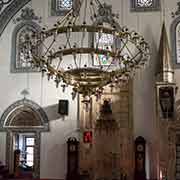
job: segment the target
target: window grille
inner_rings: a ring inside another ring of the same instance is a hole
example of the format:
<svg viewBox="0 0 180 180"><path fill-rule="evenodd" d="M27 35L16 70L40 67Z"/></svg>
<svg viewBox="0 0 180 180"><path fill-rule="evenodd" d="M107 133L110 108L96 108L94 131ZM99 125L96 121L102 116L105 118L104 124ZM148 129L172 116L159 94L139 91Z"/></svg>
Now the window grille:
<svg viewBox="0 0 180 180"><path fill-rule="evenodd" d="M160 0L131 0L131 11L137 11L141 12L146 11L155 11L160 10Z"/></svg>

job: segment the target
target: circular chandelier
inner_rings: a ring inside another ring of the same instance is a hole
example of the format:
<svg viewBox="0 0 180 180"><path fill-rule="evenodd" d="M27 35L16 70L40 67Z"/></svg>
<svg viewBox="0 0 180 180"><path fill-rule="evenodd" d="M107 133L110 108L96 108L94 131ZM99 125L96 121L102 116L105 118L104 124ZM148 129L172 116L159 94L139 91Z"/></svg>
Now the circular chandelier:
<svg viewBox="0 0 180 180"><path fill-rule="evenodd" d="M133 74L135 70L141 66L144 66L149 58L149 47L144 38L134 31L129 31L128 28L120 26L117 21L118 16L112 12L112 6L105 3L102 3L98 0L70 0L72 7L67 12L67 14L57 21L52 28L47 29L43 28L41 32L33 34L30 43L32 61L35 66L40 68L43 73L47 73L49 79L52 78L55 82L57 87L60 82L73 87L73 94L79 93L83 95L83 97L89 97L93 95L99 96L102 92L104 86L109 84L114 85L126 80ZM37 53L37 49L41 49L41 53Z"/></svg>

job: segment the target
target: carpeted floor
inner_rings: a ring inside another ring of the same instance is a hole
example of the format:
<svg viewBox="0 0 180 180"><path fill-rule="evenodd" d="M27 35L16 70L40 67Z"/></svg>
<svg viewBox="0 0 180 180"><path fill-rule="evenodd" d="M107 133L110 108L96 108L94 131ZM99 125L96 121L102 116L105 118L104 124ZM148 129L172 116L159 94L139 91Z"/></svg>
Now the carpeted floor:
<svg viewBox="0 0 180 180"><path fill-rule="evenodd" d="M30 178L32 179L26 178L12 178L14 179L11 178L9 179L2 179L3 180L63 180L61 179L40 179ZM1 180L1 179L0 179L0 180Z"/></svg>

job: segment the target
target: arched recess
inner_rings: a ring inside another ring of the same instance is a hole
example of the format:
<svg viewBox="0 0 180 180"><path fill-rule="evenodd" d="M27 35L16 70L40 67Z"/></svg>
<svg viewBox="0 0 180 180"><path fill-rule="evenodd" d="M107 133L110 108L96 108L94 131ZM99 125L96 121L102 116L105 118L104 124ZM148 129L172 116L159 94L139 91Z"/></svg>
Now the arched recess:
<svg viewBox="0 0 180 180"><path fill-rule="evenodd" d="M170 29L171 42L172 56L174 67L175 68L180 68L180 57L179 59L180 51L180 42L179 44L180 40L179 42L180 38L180 16L179 16L175 18L172 23Z"/></svg>
<svg viewBox="0 0 180 180"><path fill-rule="evenodd" d="M34 175L35 179L40 177L40 152L41 136L41 132L48 131L49 131L49 127L48 118L45 112L39 105L32 101L24 98L25 99L19 100L17 101L8 107L4 112L0 120L0 131L4 131L7 133L6 138L6 162L9 168L10 173L12 173L14 168L13 161L13 137L20 133L33 133L34 135L35 140L34 157Z"/></svg>

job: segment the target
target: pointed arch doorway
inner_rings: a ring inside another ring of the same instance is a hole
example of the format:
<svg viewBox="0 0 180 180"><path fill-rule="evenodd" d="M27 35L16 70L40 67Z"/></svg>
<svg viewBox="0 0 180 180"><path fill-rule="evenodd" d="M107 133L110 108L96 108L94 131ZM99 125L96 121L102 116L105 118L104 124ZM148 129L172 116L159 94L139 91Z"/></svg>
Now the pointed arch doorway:
<svg viewBox="0 0 180 180"><path fill-rule="evenodd" d="M24 99L17 101L8 107L4 112L0 120L0 130L6 132L6 164L8 165L10 174L14 174L15 170L15 157L14 153L16 150L20 150L20 161L19 163L21 167L26 167L21 165L26 165L27 168L31 167L32 171L33 178L40 178L40 152L41 136L41 132L45 131L49 131L49 127L48 118L44 111L39 105L32 101L24 98Z"/></svg>

